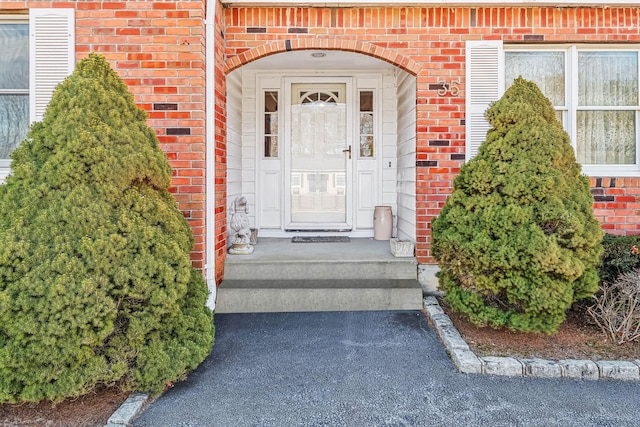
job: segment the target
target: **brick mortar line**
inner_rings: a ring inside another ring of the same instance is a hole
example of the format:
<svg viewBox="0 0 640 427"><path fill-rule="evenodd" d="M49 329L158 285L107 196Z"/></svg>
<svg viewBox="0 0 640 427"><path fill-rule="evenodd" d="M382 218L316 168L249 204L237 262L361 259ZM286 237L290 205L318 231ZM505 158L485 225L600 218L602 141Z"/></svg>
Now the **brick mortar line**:
<svg viewBox="0 0 640 427"><path fill-rule="evenodd" d="M434 296L428 296L423 299L423 304L425 312L433 324L440 339L458 371L464 373L493 375L517 377L556 378L566 378L592 380L617 380L640 381L640 360L630 361L620 361L616 360L600 361L567 359L558 361L543 359L525 359L510 357L496 357L492 356L478 357L469 347L444 311Z"/></svg>

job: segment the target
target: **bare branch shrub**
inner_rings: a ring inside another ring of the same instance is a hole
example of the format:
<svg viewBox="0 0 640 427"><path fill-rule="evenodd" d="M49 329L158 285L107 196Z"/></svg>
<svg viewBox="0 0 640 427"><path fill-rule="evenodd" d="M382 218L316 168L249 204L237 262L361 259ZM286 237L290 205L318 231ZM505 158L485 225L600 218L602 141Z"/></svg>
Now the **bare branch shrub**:
<svg viewBox="0 0 640 427"><path fill-rule="evenodd" d="M606 334L615 342L619 344L634 341L640 341L640 269L635 269L620 276L613 284L604 283L600 286L601 291L595 298L595 304L588 308L588 312L602 330Z"/></svg>

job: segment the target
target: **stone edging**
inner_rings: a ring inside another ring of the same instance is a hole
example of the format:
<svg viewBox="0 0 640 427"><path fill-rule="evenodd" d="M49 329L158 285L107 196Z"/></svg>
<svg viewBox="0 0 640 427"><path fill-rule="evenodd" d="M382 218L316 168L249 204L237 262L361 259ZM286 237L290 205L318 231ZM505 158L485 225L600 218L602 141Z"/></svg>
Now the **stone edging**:
<svg viewBox="0 0 640 427"><path fill-rule="evenodd" d="M566 378L595 380L604 379L640 381L640 360L630 361L563 360L557 361L542 359L519 359L511 357L477 357L469 347L444 311L434 296L426 296L423 302L425 311L432 322L440 339L444 345L458 371L465 373L495 375L515 377Z"/></svg>
<svg viewBox="0 0 640 427"><path fill-rule="evenodd" d="M149 394L143 393L131 393L129 396L109 418L105 427L115 427L130 426L133 419L136 415L138 415L142 408L149 398Z"/></svg>

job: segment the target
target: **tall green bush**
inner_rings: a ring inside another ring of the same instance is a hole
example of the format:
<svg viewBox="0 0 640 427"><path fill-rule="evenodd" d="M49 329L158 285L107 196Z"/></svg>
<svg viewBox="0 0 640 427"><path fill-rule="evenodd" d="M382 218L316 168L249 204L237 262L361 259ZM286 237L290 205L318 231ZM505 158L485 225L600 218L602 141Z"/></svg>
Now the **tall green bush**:
<svg viewBox="0 0 640 427"><path fill-rule="evenodd" d="M606 234L602 240L604 251L602 257L602 262L599 268L599 273L600 281L606 284L612 284L622 275L640 267L640 235L620 235Z"/></svg>
<svg viewBox="0 0 640 427"><path fill-rule="evenodd" d="M452 309L466 314L477 325L504 326L514 330L553 333L564 319L566 311L574 301L591 296L598 288L597 266L602 249L601 244L603 233L593 214L589 183L576 160L567 134L557 120L552 105L534 83L519 78L485 114L492 126L476 157L463 166L454 183L454 189L440 214L433 222L433 254L440 265L439 282Z"/></svg>
<svg viewBox="0 0 640 427"><path fill-rule="evenodd" d="M147 126L145 113L134 104L133 96L103 57L93 54L77 64L75 72L57 87L42 121L34 124L27 138L12 155L12 174L0 188L0 402L52 401L84 394L99 384L117 385L124 390L141 390L156 393L198 365L209 354L213 341L213 313L205 305L208 292L201 274L191 266L189 254L193 246L192 231L168 191L172 171L152 129Z"/></svg>

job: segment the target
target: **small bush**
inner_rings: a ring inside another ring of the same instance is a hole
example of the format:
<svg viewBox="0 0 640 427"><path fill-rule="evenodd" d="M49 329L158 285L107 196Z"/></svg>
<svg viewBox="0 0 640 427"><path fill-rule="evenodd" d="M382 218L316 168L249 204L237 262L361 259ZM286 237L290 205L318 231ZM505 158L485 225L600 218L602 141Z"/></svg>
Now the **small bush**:
<svg viewBox="0 0 640 427"><path fill-rule="evenodd" d="M439 275L440 284L452 309L464 313L477 325L504 326L514 330L553 333L565 318L565 311L577 300L592 296L598 288L597 265L600 259L602 231L594 213L588 178L582 175L567 134L557 120L553 107L534 83L519 78L485 114L492 126L476 157L464 165L454 182L454 189L438 217L432 223L433 239L432 252L441 267Z"/></svg>
<svg viewBox="0 0 640 427"><path fill-rule="evenodd" d="M610 284L606 282L601 285L599 294L594 305L588 308L588 312L604 333L608 335L610 339L619 344L634 341L640 341L640 269L635 269L619 276L617 280Z"/></svg>
<svg viewBox="0 0 640 427"><path fill-rule="evenodd" d="M614 283L620 275L631 271L640 267L640 235L631 235L623 236L610 234L606 234L603 239L603 245L604 251L602 257L602 262L599 268L599 275L601 283Z"/></svg>
<svg viewBox="0 0 640 427"><path fill-rule="evenodd" d="M213 341L213 315L205 305L208 293L202 275L192 267L189 254L193 246L192 231L168 190L172 171L152 129L146 123L146 114L135 105L132 94L102 56L92 55L77 64L75 72L56 88L42 122L34 124L28 137L12 155L12 174L0 188L0 402L56 401L85 394L99 384L116 384L123 390L161 392L166 385L184 376L209 354Z"/></svg>

